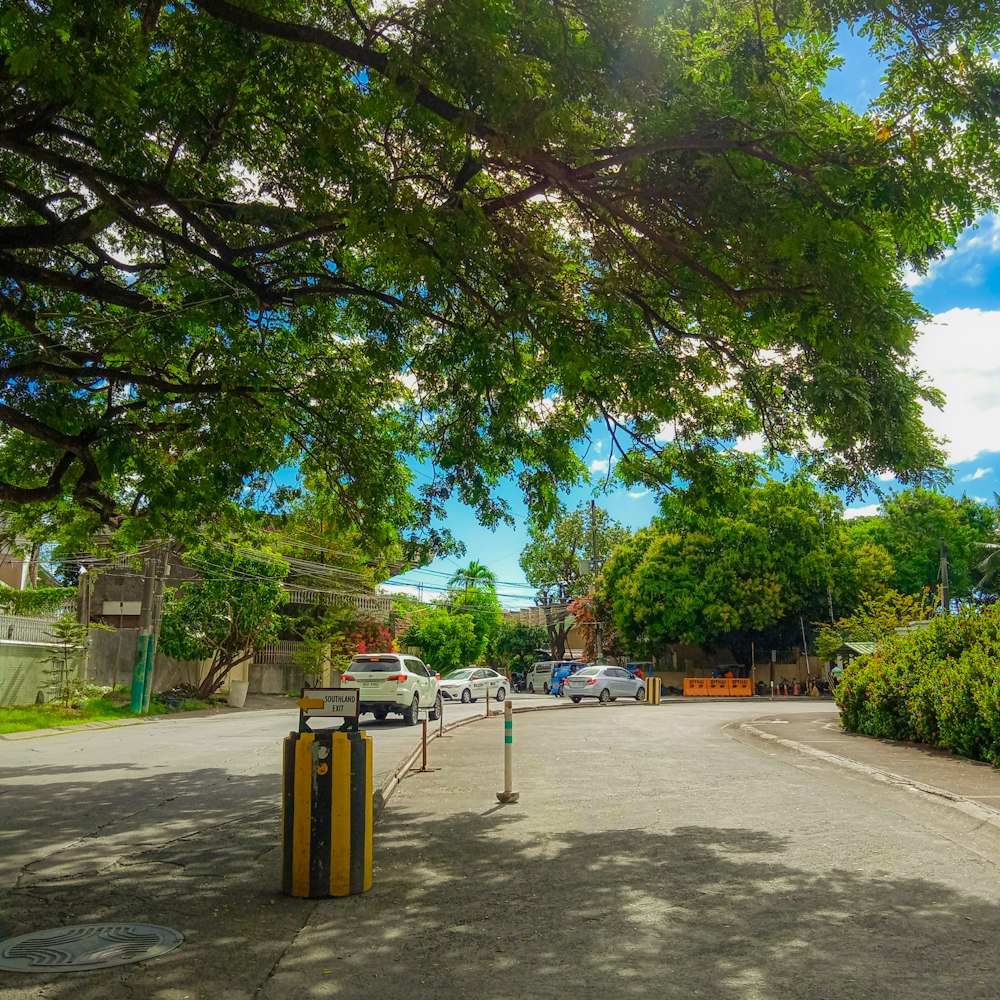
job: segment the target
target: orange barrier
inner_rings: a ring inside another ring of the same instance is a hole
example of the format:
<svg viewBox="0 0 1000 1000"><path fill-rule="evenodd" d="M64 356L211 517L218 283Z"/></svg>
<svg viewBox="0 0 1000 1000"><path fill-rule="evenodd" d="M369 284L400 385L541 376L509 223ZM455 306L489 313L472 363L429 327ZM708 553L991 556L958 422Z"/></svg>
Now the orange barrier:
<svg viewBox="0 0 1000 1000"><path fill-rule="evenodd" d="M708 694L707 687L708 678L684 678L683 692L685 696L705 696Z"/></svg>
<svg viewBox="0 0 1000 1000"><path fill-rule="evenodd" d="M685 696L706 697L726 697L730 696L747 697L755 695L752 678L685 678L683 684L683 692Z"/></svg>

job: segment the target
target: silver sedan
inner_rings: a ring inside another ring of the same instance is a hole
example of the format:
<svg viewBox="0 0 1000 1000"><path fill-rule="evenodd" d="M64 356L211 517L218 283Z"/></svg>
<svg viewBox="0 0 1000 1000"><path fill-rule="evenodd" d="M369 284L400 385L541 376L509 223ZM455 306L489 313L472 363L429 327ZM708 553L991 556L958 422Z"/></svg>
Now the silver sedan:
<svg viewBox="0 0 1000 1000"><path fill-rule="evenodd" d="M645 701L645 681L632 677L625 669L609 665L594 665L584 668L567 678L564 684L564 692L574 703L578 703L584 698L595 698L605 703L615 700L620 697L632 698L640 702Z"/></svg>

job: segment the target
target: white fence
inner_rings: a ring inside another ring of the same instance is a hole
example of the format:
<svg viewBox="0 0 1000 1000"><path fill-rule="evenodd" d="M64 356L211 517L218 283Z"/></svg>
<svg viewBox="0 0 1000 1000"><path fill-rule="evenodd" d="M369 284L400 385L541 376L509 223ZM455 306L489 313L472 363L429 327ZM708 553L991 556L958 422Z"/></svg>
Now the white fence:
<svg viewBox="0 0 1000 1000"><path fill-rule="evenodd" d="M305 648L305 643L294 640L281 640L279 642L261 647L255 650L252 663L257 664L288 665L296 665L296 653Z"/></svg>
<svg viewBox="0 0 1000 1000"><path fill-rule="evenodd" d="M392 602L388 596L359 594L293 586L286 586L290 603L336 607L352 607L362 612L388 617L392 610Z"/></svg>
<svg viewBox="0 0 1000 1000"><path fill-rule="evenodd" d="M51 629L56 618L47 618L6 614L0 613L0 640L6 641L53 644L59 641Z"/></svg>

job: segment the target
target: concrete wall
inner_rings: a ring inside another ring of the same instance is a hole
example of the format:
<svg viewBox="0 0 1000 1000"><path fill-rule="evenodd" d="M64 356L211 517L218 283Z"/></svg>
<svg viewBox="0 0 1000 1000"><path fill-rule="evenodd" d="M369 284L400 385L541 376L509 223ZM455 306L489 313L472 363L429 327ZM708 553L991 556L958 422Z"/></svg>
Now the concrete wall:
<svg viewBox="0 0 1000 1000"><path fill-rule="evenodd" d="M91 629L91 648L88 678L97 684L109 686L118 685L130 686L137 652L138 629ZM181 683L198 685L208 669L208 661L182 661L157 652L154 663L153 692L167 691Z"/></svg>
<svg viewBox="0 0 1000 1000"><path fill-rule="evenodd" d="M91 644L87 676L93 683L106 686L123 685L130 685L137 651L138 629L115 629L111 630L94 628L91 632Z"/></svg>
<svg viewBox="0 0 1000 1000"><path fill-rule="evenodd" d="M43 692L44 701L48 701L49 696L43 672L52 667L46 660L51 655L53 647L45 644L14 642L0 641L0 706L34 704L39 692Z"/></svg>
<svg viewBox="0 0 1000 1000"><path fill-rule="evenodd" d="M249 668L249 684L248 693L253 694L276 694L292 691L297 691L304 686L303 674L301 666L294 664L272 664L254 663Z"/></svg>

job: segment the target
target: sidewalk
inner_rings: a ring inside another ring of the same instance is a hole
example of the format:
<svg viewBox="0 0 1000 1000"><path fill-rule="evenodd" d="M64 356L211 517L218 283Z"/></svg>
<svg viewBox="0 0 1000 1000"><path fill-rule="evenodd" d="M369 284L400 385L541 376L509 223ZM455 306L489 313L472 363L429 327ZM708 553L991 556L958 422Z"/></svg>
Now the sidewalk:
<svg viewBox="0 0 1000 1000"><path fill-rule="evenodd" d="M783 715L779 704L768 703L765 712L774 709L774 714L741 725L741 731L757 738L774 742L791 750L894 784L908 785L917 790L936 796L968 811L979 812L991 822L1000 825L1000 771L988 764L969 760L924 745L876 739L843 731L829 713L810 715Z"/></svg>

